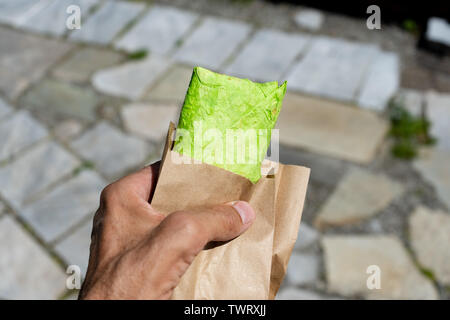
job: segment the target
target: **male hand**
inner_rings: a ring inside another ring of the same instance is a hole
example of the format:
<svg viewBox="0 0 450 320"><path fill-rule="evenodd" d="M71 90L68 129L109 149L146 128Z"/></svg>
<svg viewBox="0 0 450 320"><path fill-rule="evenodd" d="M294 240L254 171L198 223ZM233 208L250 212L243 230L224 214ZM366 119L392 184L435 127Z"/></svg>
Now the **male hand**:
<svg viewBox="0 0 450 320"><path fill-rule="evenodd" d="M79 299L169 299L181 278L198 253L211 241L225 241L233 239L248 229L255 219L255 213L247 202L240 201L215 206L175 212L165 216L152 208L149 201L155 187L159 166L159 162L112 183L103 190L100 199L100 206L95 215L92 231L89 264L85 280L79 295Z"/></svg>

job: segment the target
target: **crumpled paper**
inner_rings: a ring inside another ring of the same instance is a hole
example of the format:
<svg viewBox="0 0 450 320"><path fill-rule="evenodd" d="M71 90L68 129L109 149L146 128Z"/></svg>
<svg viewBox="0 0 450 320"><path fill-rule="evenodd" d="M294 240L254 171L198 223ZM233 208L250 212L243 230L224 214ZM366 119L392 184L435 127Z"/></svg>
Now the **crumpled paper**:
<svg viewBox="0 0 450 320"><path fill-rule="evenodd" d="M278 117L286 90L286 81L280 87L276 81L264 83L256 83L249 80L216 73L200 67L195 66L178 123L177 136L174 151L204 163L210 164L227 170L247 178L254 184L261 178L261 163L264 159L270 143L271 133ZM242 137L241 144L237 141L236 133ZM243 151L240 158L237 151L240 146Z"/></svg>

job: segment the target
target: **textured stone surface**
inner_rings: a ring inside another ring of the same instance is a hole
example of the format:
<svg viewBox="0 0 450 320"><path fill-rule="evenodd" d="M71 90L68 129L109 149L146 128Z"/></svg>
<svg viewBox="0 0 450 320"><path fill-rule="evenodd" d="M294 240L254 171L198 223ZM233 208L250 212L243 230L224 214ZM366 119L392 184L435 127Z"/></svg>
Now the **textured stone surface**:
<svg viewBox="0 0 450 320"><path fill-rule="evenodd" d="M31 226L44 241L50 242L55 240L68 230L79 222L88 215L93 213L98 208L100 193L102 189L106 184L95 172L84 170L67 182L57 187L37 201L32 203L18 213Z"/></svg>
<svg viewBox="0 0 450 320"><path fill-rule="evenodd" d="M92 220L89 220L67 237L65 238L55 246L55 250L57 254L61 256L67 265L75 265L79 266L83 275L85 275L87 269L89 257L89 250L91 239L92 224Z"/></svg>
<svg viewBox="0 0 450 320"><path fill-rule="evenodd" d="M310 48L303 59L294 67L287 77L289 88L312 94L340 100L350 101L355 99L356 93L363 79L366 70L370 64L373 57L378 51L373 45L354 43L342 40L323 37L318 37L313 42Z"/></svg>
<svg viewBox="0 0 450 320"><path fill-rule="evenodd" d="M298 233L298 237L296 242L295 245L295 249L301 250L306 249L310 247L318 241L320 236L318 232L315 229L304 222L301 222Z"/></svg>
<svg viewBox="0 0 450 320"><path fill-rule="evenodd" d="M266 81L282 80L282 76L300 52L302 52L309 41L309 36L298 34L290 34L270 29L265 29L257 32L240 52L230 65L226 69L226 73L242 77L246 77L253 80Z"/></svg>
<svg viewBox="0 0 450 320"><path fill-rule="evenodd" d="M318 227L334 226L355 223L372 216L389 205L391 201L399 196L403 191L403 187L398 183L381 174L374 174L360 169L352 168L343 178L330 197L329 197L320 210L314 223Z"/></svg>
<svg viewBox="0 0 450 320"><path fill-rule="evenodd" d="M437 144L438 148L444 149L450 152L450 94L441 94L434 92L428 92L426 96L427 112L427 116L431 123L431 134L437 138Z"/></svg>
<svg viewBox="0 0 450 320"><path fill-rule="evenodd" d="M73 40L101 44L106 44L112 41L117 34L145 8L145 4L141 3L120 1L106 1L104 5L91 16L83 25L81 29L72 32L69 38Z"/></svg>
<svg viewBox="0 0 450 320"><path fill-rule="evenodd" d="M418 207L409 218L409 229L412 246L418 260L421 265L431 271L438 281L445 285L450 285L450 252L449 248L450 240L450 214L442 211L433 211L424 207Z"/></svg>
<svg viewBox="0 0 450 320"><path fill-rule="evenodd" d="M69 15L66 11L70 5L75 5L80 8L83 19L88 15L89 11L94 5L98 4L99 0L66 0L48 1L49 5L43 7L34 14L20 22L20 27L35 32L44 33L56 36L62 36L67 30L66 21Z"/></svg>
<svg viewBox="0 0 450 320"><path fill-rule="evenodd" d="M316 10L306 9L304 9L294 15L294 20L299 27L314 31L316 31L320 29L322 25L324 19L323 15L320 11Z"/></svg>
<svg viewBox="0 0 450 320"><path fill-rule="evenodd" d="M95 120L96 116L95 110L99 100L98 96L93 90L53 80L44 80L27 92L21 99L21 104L33 111L38 116L41 121L49 123L50 125L58 122L62 119L75 117L81 120L87 121L91 121Z"/></svg>
<svg viewBox="0 0 450 320"><path fill-rule="evenodd" d="M342 104L304 96L291 93L288 93L283 102L283 110L280 114L278 124L280 131L280 143L290 146L302 148L325 155L362 163L366 163L372 160L379 145L382 141L388 128L387 122L371 112L358 109Z"/></svg>
<svg viewBox="0 0 450 320"><path fill-rule="evenodd" d="M393 98L393 102L403 107L414 116L422 116L422 109L425 110L425 99L424 94L420 91L412 89L407 89L401 88Z"/></svg>
<svg viewBox="0 0 450 320"><path fill-rule="evenodd" d="M70 173L79 165L79 161L60 146L54 142L46 143L36 146L29 150L19 158L5 166L0 168L0 194L13 206L18 209L23 205L24 201L31 198L52 184Z"/></svg>
<svg viewBox="0 0 450 320"><path fill-rule="evenodd" d="M13 110L11 106L2 99L0 97L0 120L6 116L12 113Z"/></svg>
<svg viewBox="0 0 450 320"><path fill-rule="evenodd" d="M70 50L72 46L63 42L29 35L0 27L0 92L10 99L14 99L25 89L32 83L40 78L46 71L49 67L57 61Z"/></svg>
<svg viewBox="0 0 450 320"><path fill-rule="evenodd" d="M141 61L125 63L125 64L107 69L100 70L93 75L92 82L96 89L107 94L126 98L133 100L140 98L156 79L166 71L170 64L168 60L162 57L151 55L151 56Z"/></svg>
<svg viewBox="0 0 450 320"><path fill-rule="evenodd" d="M287 270L287 278L290 283L296 285L303 285L312 284L316 282L319 276L319 260L317 256L312 254L305 254L293 253L290 258Z"/></svg>
<svg viewBox="0 0 450 320"><path fill-rule="evenodd" d="M152 150L149 144L138 138L127 135L105 122L101 122L80 137L72 142L71 145L75 151L87 160L93 162L98 170L109 178L116 178L125 171L142 164Z"/></svg>
<svg viewBox="0 0 450 320"><path fill-rule="evenodd" d="M0 22L13 25L19 25L27 20L29 16L39 11L47 5L48 1L42 1L38 2L35 0L2 0L0 3Z"/></svg>
<svg viewBox="0 0 450 320"><path fill-rule="evenodd" d="M168 54L177 42L189 29L196 20L198 16L193 13L170 7L157 5L152 7L150 11L141 19L137 22L135 26L129 31L116 43L116 47L129 51L134 51L144 49L160 54Z"/></svg>
<svg viewBox="0 0 450 320"><path fill-rule="evenodd" d="M362 296L369 299L437 299L437 292L432 283L418 271L401 242L395 236L325 236L323 242L326 275L329 291L347 296ZM381 289L367 289L367 278L372 275L365 272L370 265L377 265L380 269Z"/></svg>
<svg viewBox="0 0 450 320"><path fill-rule="evenodd" d="M185 95L191 79L193 68L179 65L174 65L150 90L145 96L145 99L175 102L180 104L184 101Z"/></svg>
<svg viewBox="0 0 450 320"><path fill-rule="evenodd" d="M74 53L65 61L53 70L53 75L59 79L72 82L88 82L91 76L95 71L112 66L119 63L122 59L122 57L119 53L109 50L101 48L95 48L85 47Z"/></svg>
<svg viewBox="0 0 450 320"><path fill-rule="evenodd" d="M201 66L217 70L225 61L250 32L250 26L241 22L237 22L218 18L206 18L202 23L183 43L181 47L175 54L174 59L187 63Z"/></svg>
<svg viewBox="0 0 450 320"><path fill-rule="evenodd" d="M320 300L325 299L315 292L308 290L296 288L284 288L279 291L279 292L276 297L276 300Z"/></svg>
<svg viewBox="0 0 450 320"><path fill-rule="evenodd" d="M374 110L381 111L386 107L389 100L395 93L398 89L399 85L400 70L399 59L397 55L393 53L379 52L375 55L373 63L370 66L367 76L365 80L358 98L358 105L362 106L362 107Z"/></svg>
<svg viewBox="0 0 450 320"><path fill-rule="evenodd" d="M63 271L55 262L20 225L7 215L0 220L0 252L2 252L2 257L0 260L0 297L6 299L56 299L62 294L65 288L65 284L66 276Z"/></svg>
<svg viewBox="0 0 450 320"><path fill-rule="evenodd" d="M418 159L413 162L414 167L422 174L423 178L433 186L439 197L447 206L447 208L450 208L450 165L449 167L450 159L450 152L434 148L423 151Z"/></svg>
<svg viewBox="0 0 450 320"><path fill-rule="evenodd" d="M177 105L151 104L131 104L123 107L121 112L124 126L128 131L144 138L147 138L155 141L159 141L165 138L170 121L177 123L179 114L179 108Z"/></svg>
<svg viewBox="0 0 450 320"><path fill-rule="evenodd" d="M64 121L60 123L55 127L53 132L56 137L62 141L66 142L77 136L81 133L83 129L83 125L78 121L73 119L69 119Z"/></svg>
<svg viewBox="0 0 450 320"><path fill-rule="evenodd" d="M32 118L28 112L24 111L20 111L12 116L0 122L0 161L5 159L26 148L29 147L36 142L47 136L47 130L42 125Z"/></svg>

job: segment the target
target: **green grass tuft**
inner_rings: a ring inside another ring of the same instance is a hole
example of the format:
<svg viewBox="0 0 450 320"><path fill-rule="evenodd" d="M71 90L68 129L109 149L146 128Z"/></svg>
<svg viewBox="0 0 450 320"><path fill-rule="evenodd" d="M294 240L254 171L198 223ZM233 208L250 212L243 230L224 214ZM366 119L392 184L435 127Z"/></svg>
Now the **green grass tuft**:
<svg viewBox="0 0 450 320"><path fill-rule="evenodd" d="M128 54L127 58L130 60L139 60L143 59L148 56L148 51L146 49L142 49Z"/></svg>

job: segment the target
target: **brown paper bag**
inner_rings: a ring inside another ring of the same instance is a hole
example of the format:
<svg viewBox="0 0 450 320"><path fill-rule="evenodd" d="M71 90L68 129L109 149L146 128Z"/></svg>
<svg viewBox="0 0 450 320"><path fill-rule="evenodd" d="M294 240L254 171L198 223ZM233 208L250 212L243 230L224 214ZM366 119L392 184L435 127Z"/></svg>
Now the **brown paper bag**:
<svg viewBox="0 0 450 320"><path fill-rule="evenodd" d="M252 184L248 179L220 168L206 164L181 164L176 161L181 156L172 150L174 126L171 122L169 129L157 184L151 203L154 208L166 214L176 211L203 205L214 205L236 200L244 200L249 202L256 212L256 220L246 232L237 238L216 247L203 250L194 260L175 289L172 299L273 299L284 277L291 252L296 240L309 176L309 168L286 165L265 161L262 170L263 176L256 184ZM273 175L266 174L274 171Z"/></svg>

